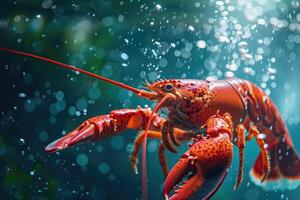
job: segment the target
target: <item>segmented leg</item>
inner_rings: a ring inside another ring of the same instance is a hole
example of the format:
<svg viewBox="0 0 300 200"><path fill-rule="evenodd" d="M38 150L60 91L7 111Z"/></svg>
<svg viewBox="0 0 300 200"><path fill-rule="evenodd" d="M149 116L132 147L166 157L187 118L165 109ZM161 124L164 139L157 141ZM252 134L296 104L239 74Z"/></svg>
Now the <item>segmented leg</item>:
<svg viewBox="0 0 300 200"><path fill-rule="evenodd" d="M133 150L131 154L131 163L133 171L137 174L137 170L138 156L139 151L143 142L144 136L144 131L142 131L136 138L134 142L134 146ZM194 133L190 131L180 130L182 129L175 128L174 131L174 137L179 141L186 141L191 139L194 135ZM162 142L159 147L158 155L159 159L162 169L163 173L166 175L168 174L167 163L165 155L164 155L166 147ZM147 135L149 139L150 138L157 139L161 140L163 136L161 132L157 131L150 130Z"/></svg>
<svg viewBox="0 0 300 200"><path fill-rule="evenodd" d="M138 154L144 139L144 135L145 135L144 131L143 131L139 133L134 142L134 146L133 150L131 154L131 165L133 170L135 174L138 174L137 166L138 160ZM149 130L147 136L148 138L161 139L162 137L161 132L157 131L153 131Z"/></svg>
<svg viewBox="0 0 300 200"><path fill-rule="evenodd" d="M174 136L174 128L168 120L164 122L162 129L162 138L163 142L165 145L171 152L176 153L177 153L177 151L173 144L179 145L178 144Z"/></svg>
<svg viewBox="0 0 300 200"><path fill-rule="evenodd" d="M243 178L243 173L244 159L244 155L245 139L245 128L243 124L239 124L236 129L237 136L237 140L236 144L239 150L239 169L236 183L234 187L234 189L237 189L241 182L242 182Z"/></svg>
<svg viewBox="0 0 300 200"><path fill-rule="evenodd" d="M262 182L267 178L270 171L270 164L269 159L270 161L269 153L267 149L267 144L266 146L263 139L266 137L264 134L260 134L256 126L250 126L249 131L249 133L246 139L248 141L252 139L254 137L256 138L256 142L258 145L260 149L262 154L263 166L263 175L261 181Z"/></svg>
<svg viewBox="0 0 300 200"><path fill-rule="evenodd" d="M159 148L159 152L158 150L160 164L162 168L163 174L164 172L165 177L167 177L168 173L169 173L168 168L167 162L165 154L166 147L165 146L163 143L160 143Z"/></svg>

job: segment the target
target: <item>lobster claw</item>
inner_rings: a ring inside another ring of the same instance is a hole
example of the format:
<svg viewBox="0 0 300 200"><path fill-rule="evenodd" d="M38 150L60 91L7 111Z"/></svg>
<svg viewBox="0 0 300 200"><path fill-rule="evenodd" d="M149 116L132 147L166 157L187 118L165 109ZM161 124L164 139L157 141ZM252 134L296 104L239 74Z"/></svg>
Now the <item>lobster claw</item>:
<svg viewBox="0 0 300 200"><path fill-rule="evenodd" d="M232 145L230 140L226 134L221 134L216 137L204 137L201 139L196 141L190 148L180 159L177 163L171 170L166 179L163 191L165 199L169 199L169 195L171 200L200 199L208 199L217 191L224 179L230 166L232 158Z"/></svg>
<svg viewBox="0 0 300 200"><path fill-rule="evenodd" d="M45 151L49 152L50 153L56 152L56 151L65 149L66 148L72 146L81 142L88 141L93 141L97 136L98 135L96 131L95 130L95 125L87 122L85 122L77 128L68 134L61 138L51 143L45 147Z"/></svg>
<svg viewBox="0 0 300 200"><path fill-rule="evenodd" d="M78 127L75 130L46 146L45 151L52 153L53 152L64 149L82 142L91 142L95 140L103 140L114 136L129 128L132 128L140 130L144 125L148 118L152 112L148 109L138 108L140 109L123 109L111 111L109 114L97 116L89 119L84 122ZM154 121L153 126L160 126L159 124L163 121L160 117L155 117Z"/></svg>

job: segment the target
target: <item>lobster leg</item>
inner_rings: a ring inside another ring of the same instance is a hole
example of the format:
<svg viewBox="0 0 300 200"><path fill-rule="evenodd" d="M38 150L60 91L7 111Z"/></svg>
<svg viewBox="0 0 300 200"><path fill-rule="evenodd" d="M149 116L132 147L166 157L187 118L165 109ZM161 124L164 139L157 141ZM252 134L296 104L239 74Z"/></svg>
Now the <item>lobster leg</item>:
<svg viewBox="0 0 300 200"><path fill-rule="evenodd" d="M133 170L135 174L138 174L137 166L138 160L138 154L142 144L144 140L144 137L145 133L143 130L136 138L134 142L134 146L133 150L131 154L131 165ZM157 139L161 139L161 132L157 131L148 131L147 137L150 138Z"/></svg>
<svg viewBox="0 0 300 200"><path fill-rule="evenodd" d="M90 142L96 140L100 140L108 138L119 134L126 129L130 129L131 128L140 130L144 129L145 125L148 120L150 116L152 111L149 109L140 108L136 109L125 109L117 110L113 111L106 115L103 115L92 118L84 122L77 128L68 134L46 146L45 150L48 152L53 152L64 149L82 142L86 141ZM160 130L165 120L158 116L155 112L150 129L153 130Z"/></svg>
<svg viewBox="0 0 300 200"><path fill-rule="evenodd" d="M134 142L134 146L133 150L131 154L131 163L133 171L137 174L137 172L138 154L144 139L144 131L142 131L136 138ZM159 147L158 157L164 174L166 177L168 173L167 164L166 158L164 154L166 148L164 143L161 143ZM179 129L175 128L177 129L174 129L174 138L176 137L177 140L181 141L185 141L189 140L193 136L192 132L186 131ZM161 132L157 131L150 130L147 135L149 139L150 138L162 140L162 136L163 137Z"/></svg>
<svg viewBox="0 0 300 200"><path fill-rule="evenodd" d="M165 146L163 143L160 143L159 148L159 152L158 150L160 164L162 168L163 174L164 172L164 174L166 178L169 172L168 169L168 166L165 154L166 147Z"/></svg>
<svg viewBox="0 0 300 200"><path fill-rule="evenodd" d="M237 142L236 144L239 150L239 168L238 175L236 183L234 187L234 189L237 189L241 182L242 182L243 178L243 173L244 159L244 155L245 139L245 128L243 124L239 124L236 129L237 135Z"/></svg>
<svg viewBox="0 0 300 200"><path fill-rule="evenodd" d="M168 120L163 124L162 131L162 139L165 145L169 150L170 151L174 153L177 153L177 151L175 147L173 145L172 143L174 143L175 144L178 146L178 144L174 136L174 128L172 124L171 126L171 124ZM171 140L172 142L171 144Z"/></svg>
<svg viewBox="0 0 300 200"><path fill-rule="evenodd" d="M248 141L252 139L254 137L256 138L256 142L258 145L260 149L262 154L263 164L263 175L261 179L261 183L268 177L270 170L270 160L269 153L263 139L265 138L265 135L261 134L259 134L259 132L256 126L250 126L249 130L249 134L247 136L246 140Z"/></svg>

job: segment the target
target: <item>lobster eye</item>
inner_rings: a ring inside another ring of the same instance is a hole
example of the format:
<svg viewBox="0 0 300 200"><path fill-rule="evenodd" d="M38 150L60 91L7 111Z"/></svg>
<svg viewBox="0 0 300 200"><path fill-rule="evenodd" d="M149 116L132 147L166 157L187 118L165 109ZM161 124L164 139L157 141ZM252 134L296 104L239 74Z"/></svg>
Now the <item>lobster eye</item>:
<svg viewBox="0 0 300 200"><path fill-rule="evenodd" d="M163 88L164 91L169 92L173 90L173 85L169 83L167 83Z"/></svg>

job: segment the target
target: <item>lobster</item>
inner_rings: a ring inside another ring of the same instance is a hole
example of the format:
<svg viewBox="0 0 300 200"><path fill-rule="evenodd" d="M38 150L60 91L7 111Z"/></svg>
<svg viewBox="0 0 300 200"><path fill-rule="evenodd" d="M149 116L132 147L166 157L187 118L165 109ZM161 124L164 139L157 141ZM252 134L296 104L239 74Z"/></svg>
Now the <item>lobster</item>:
<svg viewBox="0 0 300 200"><path fill-rule="evenodd" d="M254 183L266 189L294 189L300 185L300 160L285 124L272 100L258 87L249 81L238 79L230 79L213 81L201 80L182 80L178 79L160 80L153 83L146 83L147 90L135 88L90 72L47 58L23 52L5 48L0 48L0 50L46 61L67 69L73 70L131 91L138 96L158 102L152 110L148 108L126 109L115 110L106 115L97 116L87 120L74 130L45 147L45 151L50 153L65 149L83 142L92 142L96 140L103 140L121 133L127 129L135 129L141 131L134 142L134 148L131 154L131 164L135 173L137 173L138 154L141 147L143 148L142 163L142 169L143 199L147 198L146 150L147 138L151 138L161 140L158 152L162 170L166 177L163 193L165 199L179 200L186 199L209 199L220 187L231 165L233 154L233 145L237 146L239 151L239 169L234 189L238 188L243 179L244 150L246 142L254 138L260 150L260 154L250 172L250 177ZM194 141L169 172L165 155L166 150L176 153L179 145L185 141ZM161 117L158 112L162 108L168 108L168 118Z"/></svg>

